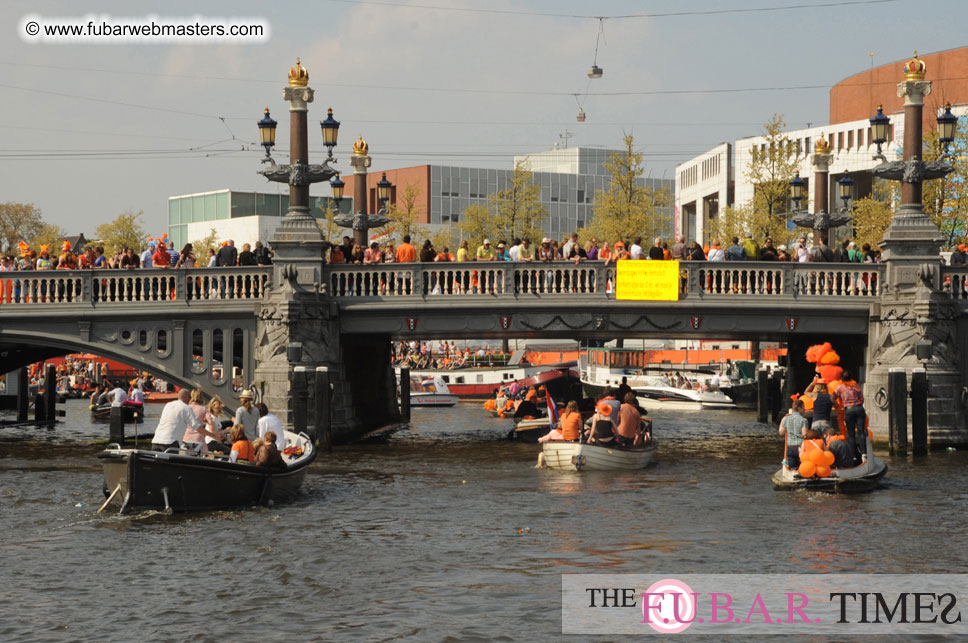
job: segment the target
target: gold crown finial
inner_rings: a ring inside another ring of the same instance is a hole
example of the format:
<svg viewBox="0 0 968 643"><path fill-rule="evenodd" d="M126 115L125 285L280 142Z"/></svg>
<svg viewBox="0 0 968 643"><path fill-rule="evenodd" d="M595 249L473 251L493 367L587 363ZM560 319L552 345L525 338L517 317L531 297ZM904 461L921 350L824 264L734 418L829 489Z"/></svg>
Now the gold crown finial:
<svg viewBox="0 0 968 643"><path fill-rule="evenodd" d="M355 156L367 156L369 148L367 142L363 138L361 134L358 139L353 145L353 152Z"/></svg>
<svg viewBox="0 0 968 643"><path fill-rule="evenodd" d="M829 154L830 150L830 145L829 141L825 138L823 133L821 133L819 138L815 141L815 154Z"/></svg>
<svg viewBox="0 0 968 643"><path fill-rule="evenodd" d="M306 87L308 84L309 76L307 68L301 66L300 58L298 56L296 64L290 69L288 77L290 86L295 87Z"/></svg>
<svg viewBox="0 0 968 643"><path fill-rule="evenodd" d="M924 62L918 58L917 52L915 49L912 59L906 62L904 69L906 81L917 81L925 79L926 71L926 66Z"/></svg>

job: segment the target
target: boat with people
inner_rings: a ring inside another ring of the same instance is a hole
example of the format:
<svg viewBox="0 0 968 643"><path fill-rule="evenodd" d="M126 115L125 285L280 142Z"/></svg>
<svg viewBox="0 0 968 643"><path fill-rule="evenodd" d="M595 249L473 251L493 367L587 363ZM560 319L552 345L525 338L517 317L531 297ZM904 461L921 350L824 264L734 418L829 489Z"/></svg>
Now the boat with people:
<svg viewBox="0 0 968 643"><path fill-rule="evenodd" d="M562 471L611 471L644 469L653 460L656 450L656 441L653 436L642 447L620 448L610 445L582 442L551 441L543 443L542 450L544 457L544 465L549 468Z"/></svg>
<svg viewBox="0 0 968 643"><path fill-rule="evenodd" d="M828 475L822 477L817 475L805 477L798 470L782 467L772 475L775 490L796 490L800 489L838 493L852 493L869 491L877 487L887 472L887 465L874 455L871 441L867 439L866 458L858 465L850 468L830 469Z"/></svg>
<svg viewBox="0 0 968 643"><path fill-rule="evenodd" d="M218 453L202 453L196 448L170 448L163 452L137 448L123 448L114 442L97 455L103 465L105 502L99 511L114 503L120 503L120 513L141 510L163 510L174 512L205 511L268 504L289 500L296 496L317 453L312 439L304 433L297 434L286 431L287 448L282 451L286 469L264 467L242 462L232 462L228 456Z"/></svg>
<svg viewBox="0 0 968 643"><path fill-rule="evenodd" d="M575 369L577 362L565 362L552 365L528 365L524 364L467 368L452 370L429 369L410 372L412 376L430 379L440 376L451 393L463 398L485 399L493 396L495 391L503 384L508 385L516 381L520 387L544 386L559 398L567 396L572 386L578 382L578 373ZM394 368L399 374L399 367Z"/></svg>
<svg viewBox="0 0 968 643"><path fill-rule="evenodd" d="M410 376L410 407L450 407L456 405L459 400L458 396L450 392L448 386L439 375L433 378L425 379L418 376Z"/></svg>

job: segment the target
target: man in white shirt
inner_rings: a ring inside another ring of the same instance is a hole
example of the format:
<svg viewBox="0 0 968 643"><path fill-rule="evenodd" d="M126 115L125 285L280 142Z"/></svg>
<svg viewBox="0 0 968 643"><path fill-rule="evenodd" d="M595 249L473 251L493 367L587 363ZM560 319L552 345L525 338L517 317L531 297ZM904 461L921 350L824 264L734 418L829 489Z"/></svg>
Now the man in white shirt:
<svg viewBox="0 0 968 643"><path fill-rule="evenodd" d="M255 407L259 410L261 417L258 422L258 436L264 439L266 432L271 431L275 433L276 437L276 446L280 452L287 447L287 442L284 429L281 420L274 414L270 413L265 403L260 403Z"/></svg>
<svg viewBox="0 0 968 643"><path fill-rule="evenodd" d="M636 237L633 242L631 246L629 251L630 259L637 260L641 259L642 257L641 237Z"/></svg>
<svg viewBox="0 0 968 643"><path fill-rule="evenodd" d="M519 252L521 244L520 238L513 239L511 247L508 249L508 253L510 260L515 262L519 261Z"/></svg>
<svg viewBox="0 0 968 643"><path fill-rule="evenodd" d="M234 417L234 423L243 425L245 429L246 438L251 441L257 437L258 423L260 416L258 409L253 406L253 395L251 390L245 388L240 395L240 405L237 410Z"/></svg>
<svg viewBox="0 0 968 643"><path fill-rule="evenodd" d="M128 398L129 401L138 404L144 404L144 397L143 392L139 388L132 386L129 393Z"/></svg>
<svg viewBox="0 0 968 643"><path fill-rule="evenodd" d="M178 399L168 402L164 407L150 447L155 451L164 451L170 447L179 447L179 441L187 428L195 429L201 426L188 403L190 399L190 393L188 389L181 389L178 393Z"/></svg>
<svg viewBox="0 0 968 643"><path fill-rule="evenodd" d="M577 231L571 235L569 240L562 246L562 257L566 259L570 256L572 250L578 242L578 236Z"/></svg>
<svg viewBox="0 0 968 643"><path fill-rule="evenodd" d="M127 392L121 387L119 382L115 382L115 388L110 391L108 398L112 404L123 404L127 399Z"/></svg>
<svg viewBox="0 0 968 643"><path fill-rule="evenodd" d="M801 237L795 250L795 256L798 263L807 263L813 261L813 255L807 243L806 237ZM795 294L803 293L806 294L809 288L810 274L805 270L796 272L795 287Z"/></svg>

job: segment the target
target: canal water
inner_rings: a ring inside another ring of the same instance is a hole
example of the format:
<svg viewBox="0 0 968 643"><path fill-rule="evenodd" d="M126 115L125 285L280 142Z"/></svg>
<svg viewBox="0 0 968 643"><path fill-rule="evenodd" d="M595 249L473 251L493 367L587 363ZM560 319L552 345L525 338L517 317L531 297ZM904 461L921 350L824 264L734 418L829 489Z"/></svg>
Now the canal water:
<svg viewBox="0 0 968 643"><path fill-rule="evenodd" d="M968 452L939 452L918 460L886 457L890 469L883 489L866 495L848 496L774 491L769 478L780 460L781 442L774 430L745 411L653 414L659 445L658 462L641 472L567 474L535 469L537 447L504 440L510 421L485 417L479 402L450 409L414 409L412 428L395 436L388 444L338 448L316 460L299 501L278 507L175 516L151 512L126 517L94 513L103 500L101 476L91 441L106 438L107 426L91 423L84 401L68 402L68 419L54 430L0 428L0 641L51 641L476 640L533 641L559 638L561 573L899 573L968 571Z"/></svg>

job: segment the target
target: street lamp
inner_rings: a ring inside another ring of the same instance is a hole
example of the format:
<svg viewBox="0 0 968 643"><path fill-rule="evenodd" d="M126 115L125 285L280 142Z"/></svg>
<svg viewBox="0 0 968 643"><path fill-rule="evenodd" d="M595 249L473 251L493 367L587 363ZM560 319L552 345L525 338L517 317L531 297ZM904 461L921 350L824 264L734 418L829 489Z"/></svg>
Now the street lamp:
<svg viewBox="0 0 968 643"><path fill-rule="evenodd" d="M947 148L950 143L954 141L957 118L951 111L951 103L945 103L945 112L941 115L937 117L939 141L942 146L942 156L947 155Z"/></svg>
<svg viewBox="0 0 968 643"><path fill-rule="evenodd" d="M800 203L805 195L805 181L801 178L798 170L797 169L794 179L790 181L790 188L791 198L794 202L795 206L795 210L799 212L800 208Z"/></svg>
<svg viewBox="0 0 968 643"><path fill-rule="evenodd" d="M345 185L338 174L331 182L332 196L338 207L343 197Z"/></svg>
<svg viewBox="0 0 968 643"><path fill-rule="evenodd" d="M320 122L324 144L327 148L327 152L328 158L333 159L332 148L337 145L338 132L340 123L333 118L333 110L329 107L326 120Z"/></svg>
<svg viewBox="0 0 968 643"><path fill-rule="evenodd" d="M376 184L378 201L382 204L380 209L381 213L385 211L387 202L390 198L390 194L392 185L387 179L385 171L380 181Z"/></svg>
<svg viewBox="0 0 968 643"><path fill-rule="evenodd" d="M873 160L879 159L886 162L886 157L883 155L881 147L888 139L890 124L890 119L883 114L883 106L878 104L877 113L873 118L869 119L871 128L871 141L877 145L877 154L873 156Z"/></svg>
<svg viewBox="0 0 968 643"><path fill-rule="evenodd" d="M271 118L269 109L267 107L264 112L264 117L258 123L260 134L260 144L266 148L266 159L271 159L270 150L275 144L275 133L278 122Z"/></svg>
<svg viewBox="0 0 968 643"><path fill-rule="evenodd" d="M848 173L845 169L844 176L838 181L839 191L839 195L844 203L844 210L848 210L848 203L852 197L852 191L854 182L848 175Z"/></svg>

